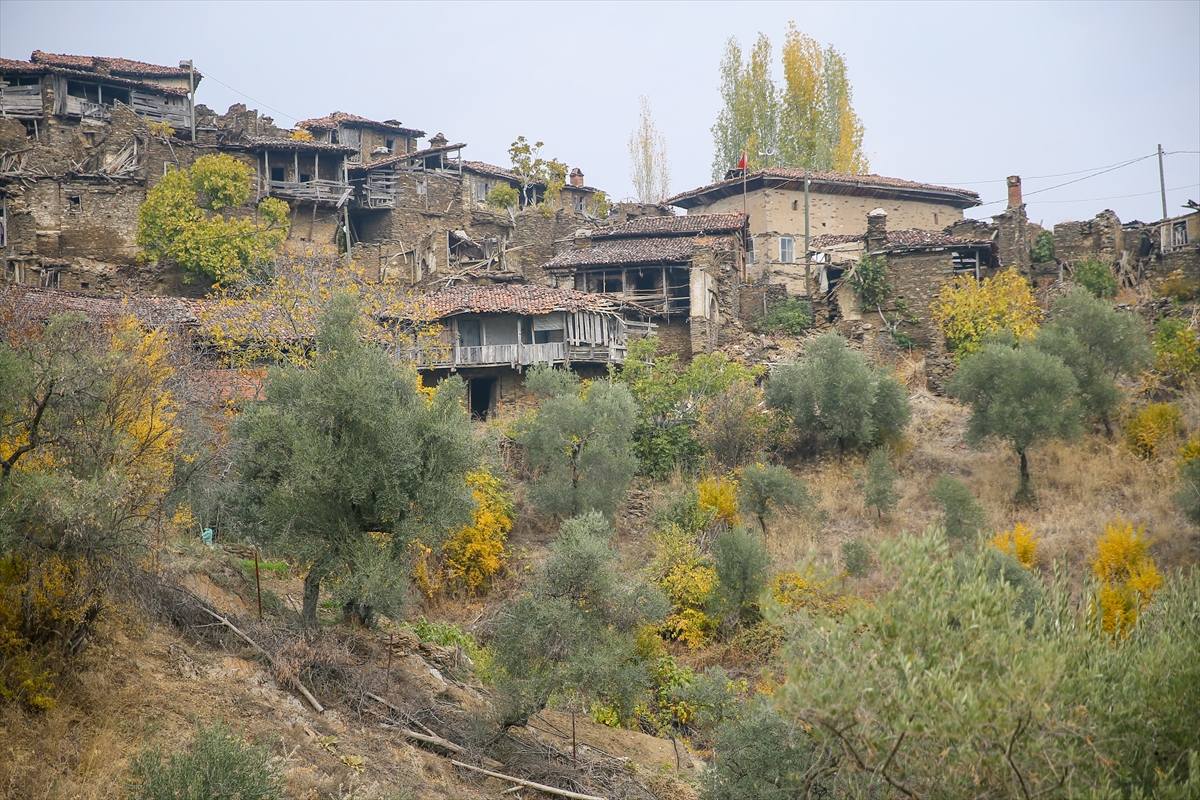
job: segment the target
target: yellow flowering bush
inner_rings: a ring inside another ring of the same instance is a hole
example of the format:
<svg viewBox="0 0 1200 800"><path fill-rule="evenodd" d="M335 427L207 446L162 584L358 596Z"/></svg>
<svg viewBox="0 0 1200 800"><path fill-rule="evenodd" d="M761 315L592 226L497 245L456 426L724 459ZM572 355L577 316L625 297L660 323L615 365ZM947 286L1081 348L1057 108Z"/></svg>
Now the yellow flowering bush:
<svg viewBox="0 0 1200 800"><path fill-rule="evenodd" d="M1091 561L1093 575L1102 582L1094 611L1104 632L1119 640L1128 635L1142 609L1149 604L1164 581L1148 551L1150 540L1145 537L1143 524L1135 530L1131 522L1119 518L1104 526L1105 535L1098 540Z"/></svg>
<svg viewBox="0 0 1200 800"><path fill-rule="evenodd" d="M514 511L511 497L505 492L501 482L484 467L466 474L466 483L473 491L476 506L472 514L472 523L457 530L442 547L445 580L472 597L486 588L488 581L505 566L505 540L513 525Z"/></svg>
<svg viewBox="0 0 1200 800"><path fill-rule="evenodd" d="M1039 557L1037 550L1041 538L1034 538L1035 529L1023 523L1017 523L1012 530L997 532L990 542L991 546L1014 557L1024 566L1031 569L1037 565Z"/></svg>
<svg viewBox="0 0 1200 800"><path fill-rule="evenodd" d="M700 510L714 515L716 519L724 523L729 527L734 527L740 524L740 517L737 498L737 481L720 477L708 477L700 481L697 487Z"/></svg>
<svg viewBox="0 0 1200 800"><path fill-rule="evenodd" d="M846 613L854 602L854 597L837 594L829 589L829 581L810 581L794 570L776 575L770 583L771 598L781 607L787 611L794 612L804 609L810 612L833 616L840 616Z"/></svg>
<svg viewBox="0 0 1200 800"><path fill-rule="evenodd" d="M670 601L672 612L661 624L660 631L667 638L679 641L691 648L701 647L716 629L716 621L706 613L705 608L718 582L716 571L709 558L703 554L692 535L678 525L668 525L654 534L653 539L657 552L652 568L655 583Z"/></svg>
<svg viewBox="0 0 1200 800"><path fill-rule="evenodd" d="M1013 268L981 281L969 275L960 275L944 286L931 306L932 317L941 327L956 359L980 351L986 336L1008 332L1019 340L1032 338L1039 328L1041 313L1028 282Z"/></svg>
<svg viewBox="0 0 1200 800"><path fill-rule="evenodd" d="M1164 440L1172 437L1179 431L1181 420L1181 412L1178 406L1172 403L1151 403L1132 415L1125 426L1126 443L1130 450L1141 458L1150 459L1154 458L1160 445Z"/></svg>

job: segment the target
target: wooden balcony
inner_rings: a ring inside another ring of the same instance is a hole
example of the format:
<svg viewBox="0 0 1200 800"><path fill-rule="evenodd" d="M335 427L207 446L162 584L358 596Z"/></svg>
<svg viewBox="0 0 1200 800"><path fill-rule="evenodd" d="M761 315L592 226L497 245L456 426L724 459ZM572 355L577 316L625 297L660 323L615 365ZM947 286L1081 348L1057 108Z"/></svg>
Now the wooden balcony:
<svg viewBox="0 0 1200 800"><path fill-rule="evenodd" d="M431 356L427 354L412 354L411 358L424 368L446 368L504 366L515 368L526 367L538 364L560 364L572 362L609 363L623 363L626 350L625 346L593 345L569 345L563 341L537 344L507 344L472 346L458 346Z"/></svg>
<svg viewBox="0 0 1200 800"><path fill-rule="evenodd" d="M342 205L353 190L352 186L344 182L332 180L313 180L301 182L279 181L268 181L268 188L270 196L276 197L287 200Z"/></svg>
<svg viewBox="0 0 1200 800"><path fill-rule="evenodd" d="M28 117L41 117L43 110L41 92L41 86L0 86L0 115L5 116Z"/></svg>

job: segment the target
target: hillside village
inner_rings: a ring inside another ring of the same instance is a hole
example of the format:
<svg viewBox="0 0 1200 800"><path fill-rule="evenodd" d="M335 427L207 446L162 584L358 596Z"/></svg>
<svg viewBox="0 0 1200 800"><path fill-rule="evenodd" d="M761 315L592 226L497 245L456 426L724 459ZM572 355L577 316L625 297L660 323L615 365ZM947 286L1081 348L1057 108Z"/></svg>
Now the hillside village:
<svg viewBox="0 0 1200 800"><path fill-rule="evenodd" d="M694 368L704 386L642 424L654 442L675 414L692 420L696 471L639 450L640 470L607 511L614 575L631 579L684 552L716 583L716 532L757 517L778 601L806 620L887 596L900 579L849 562L862 542L874 553L942 518L929 490L938 477L957 476L987 511L979 532L1036 529L1045 537L1040 572L1048 584L1064 558L1058 591L1083 604L1092 542L1111 518L1152 523L1162 573L1200 564L1198 529L1168 499L1176 487L1175 458L1200 422L1194 383L1132 370L1115 378L1130 400L1112 412L1123 421L1146 403L1174 404L1176 417L1145 455L1097 421L1077 447L1058 440L1030 452L1040 503L1013 501L1014 454L1001 443L968 449L968 404L950 399L961 359L936 312L947 287L1017 273L1045 311L1070 295L1078 265L1099 263L1112 272L1116 309L1148 331L1165 318L1195 329L1197 294L1170 288L1200 285L1200 211L1150 221L1122 221L1110 210L1044 230L1028 218L1019 175L1008 177L1006 207L985 221L964 216L982 204L977 192L904 178L775 167L729 170L724 179L651 204L615 200L586 181L586 154L574 154L560 184L469 158L470 146L428 121L375 120L336 110L287 128L241 104L220 114L197 102L202 69L36 51L27 61L0 59L0 302L7 331L77 313L95 330L132 317L139 329L184 337L190 373L171 384L224 459L240 413L266 394L272 362L249 340L281 338L253 328L273 315L269 291L236 298L237 288L199 279L169 259L147 259L138 239L140 210L165 177L219 153L249 169L251 194L227 215L257 223L263 199L286 202L287 226L278 257L334 277L347 269L406 308L376 307L372 324L413 336L390 346L417 369L428 400L458 376L472 435L508 496L507 564L465 591L448 591L424 570L432 549L412 563L415 600L393 621L360 598L317 606L300 557L268 551L221 520L159 506L153 558L174 562L140 585L158 622L109 622L60 715L5 711L0 736L11 756L0 797L120 797L135 753L153 734L131 721L144 711L170 743L185 740L193 718L222 717L275 741L289 796L312 798L550 797L673 798L765 796L713 789L726 742L715 734L721 714L678 686L781 697L802 657L778 661L788 625L740 619L754 600L720 618L698 599L682 604L666 587L674 633L636 647L690 675L633 709L614 699L584 702L560 687L540 709L488 739L470 715L502 702L484 674L503 670L488 637L504 638L505 614L560 552L554 531L586 517L576 508L539 505L529 438L539 404L579 391L579 403L602 402L600 387L623 380L646 409ZM773 381L830 331L902 389L913 411L879 449L823 448L762 423L759 451L740 461L713 429L721 418L768 419ZM832 746L784 796L916 797L889 770L888 752L835 756ZM804 502L750 511L745 470L773 466L807 486ZM1136 796L1058 793L1069 779L1028 764L990 797L1013 796L1032 774L1047 796ZM715 491L696 545L669 544L688 525L681 501ZM768 326L772 313L800 303L810 316L801 331ZM878 261L888 290L869 304L863 299L861 270ZM315 318L280 346L283 353L318 351ZM876 466L898 482L890 500L862 499ZM193 509L234 507L218 490L187 489ZM330 635L308 639L288 628L309 610ZM218 331L238 314L256 319L231 348ZM1200 752L1188 743L1171 752L1194 766L1185 793L1200 785ZM758 392L747 408L719 405L737 382ZM791 570L806 560L826 565L829 581ZM872 776L852 789L838 782L838 769ZM549 388L544 365L579 376ZM19 740L53 735L54 743L17 751ZM96 717L112 713L130 730L104 729ZM1180 688L1182 709L1196 709L1194 686ZM495 498L473 483L478 509Z"/></svg>

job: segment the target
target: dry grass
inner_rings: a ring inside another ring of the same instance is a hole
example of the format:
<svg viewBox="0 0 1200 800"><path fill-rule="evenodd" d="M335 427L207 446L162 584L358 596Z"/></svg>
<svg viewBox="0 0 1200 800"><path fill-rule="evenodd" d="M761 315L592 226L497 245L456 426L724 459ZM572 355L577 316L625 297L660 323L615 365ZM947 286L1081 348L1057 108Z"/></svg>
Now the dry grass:
<svg viewBox="0 0 1200 800"><path fill-rule="evenodd" d="M918 531L936 522L940 511L928 494L942 473L966 482L989 514L992 530L1001 530L1022 522L1033 526L1042 541L1039 549L1044 561L1067 558L1073 576L1080 578L1104 525L1119 515L1145 527L1154 540L1152 552L1163 572L1200 563L1200 532L1185 520L1171 498L1176 489L1174 454L1183 438L1161 447L1163 455L1147 462L1129 452L1119 433L1111 439L1094 432L1075 442L1050 442L1030 450L1030 467L1038 502L1031 506L1016 506L1012 499L1018 484L1017 455L998 442L973 451L963 440L968 412L953 402L918 390L912 397L913 422L893 463L900 473L896 486L900 499L896 509L879 520L864 507L855 474L863 467L862 457L831 458L795 465L795 471L819 496L828 520L814 542L796 521L786 520L771 529L767 546L780 569L813 556L840 570L840 544L859 535L872 545L905 531ZM1200 396L1192 392L1180 399L1186 429L1194 431L1200 419Z"/></svg>

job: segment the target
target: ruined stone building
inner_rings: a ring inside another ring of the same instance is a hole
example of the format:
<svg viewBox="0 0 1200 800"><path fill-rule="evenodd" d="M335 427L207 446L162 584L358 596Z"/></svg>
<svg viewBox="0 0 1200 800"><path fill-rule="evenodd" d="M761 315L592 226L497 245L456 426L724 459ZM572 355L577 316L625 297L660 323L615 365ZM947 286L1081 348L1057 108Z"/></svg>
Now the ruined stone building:
<svg viewBox="0 0 1200 800"><path fill-rule="evenodd" d="M849 322L864 320L873 328L894 323L896 330L907 334L917 346L924 348L940 345L939 332L931 317L931 305L940 289L957 275L966 274L976 278L989 277L999 265L997 244L990 237L974 238L918 229L893 230L889 228L889 214L880 207L866 216L864 234L825 234L810 240L810 256L815 274L814 292L819 308L831 317L828 321L844 320ZM883 257L887 264L887 279L893 291L882 308L863 310L847 279L863 256Z"/></svg>
<svg viewBox="0 0 1200 800"><path fill-rule="evenodd" d="M963 210L980 204L975 192L874 175L857 175L773 167L746 174L732 169L725 180L671 197L667 203L687 210L687 214L746 212L750 220L746 275L749 281L784 285L791 295L803 295L813 290L811 273L806 281L804 266L804 243L806 214L810 238L822 235L863 235L868 212L883 207L895 228L940 230L963 217ZM809 187L806 211L805 182Z"/></svg>
<svg viewBox="0 0 1200 800"><path fill-rule="evenodd" d="M643 217L602 228L579 230L570 243L543 267L561 286L587 292L608 294L649 309L665 346L689 359L694 354L713 352L737 327L739 312L739 289L746 266L746 247L749 237L749 221L746 215L739 212L661 217Z"/></svg>

